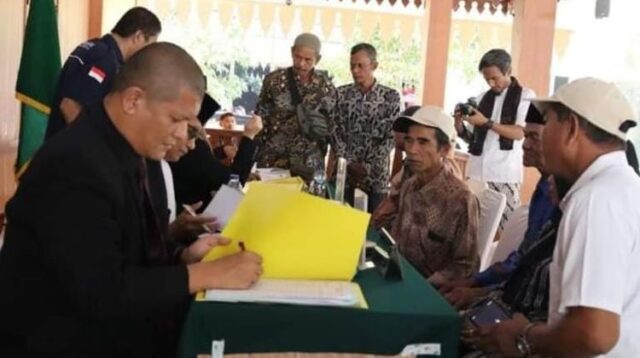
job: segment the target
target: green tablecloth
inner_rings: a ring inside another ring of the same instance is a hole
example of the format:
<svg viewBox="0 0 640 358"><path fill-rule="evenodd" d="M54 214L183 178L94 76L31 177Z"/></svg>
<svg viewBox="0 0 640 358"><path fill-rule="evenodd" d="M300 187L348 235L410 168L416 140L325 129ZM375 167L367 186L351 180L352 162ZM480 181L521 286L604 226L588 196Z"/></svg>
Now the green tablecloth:
<svg viewBox="0 0 640 358"><path fill-rule="evenodd" d="M399 354L407 344L426 343L441 344L442 357L456 357L461 319L458 314L439 294L404 258L402 263L405 276L403 281L390 281L383 279L375 269L359 272L354 279L361 287L370 309L302 306L271 304L227 303L197 301L192 304L183 329L178 353L178 357L193 358L198 354L210 353L212 340L225 340L225 353L292 352L329 352L387 354ZM369 231L369 239L379 240L378 233Z"/></svg>

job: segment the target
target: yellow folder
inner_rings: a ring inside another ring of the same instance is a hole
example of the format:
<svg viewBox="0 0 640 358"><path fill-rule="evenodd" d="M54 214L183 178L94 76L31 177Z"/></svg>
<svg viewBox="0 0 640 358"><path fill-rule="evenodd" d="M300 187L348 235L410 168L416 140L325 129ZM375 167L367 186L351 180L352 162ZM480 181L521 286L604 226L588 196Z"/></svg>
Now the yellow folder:
<svg viewBox="0 0 640 358"><path fill-rule="evenodd" d="M365 238L370 215L328 200L291 190L278 184L261 184L250 188L222 233L233 241L229 245L212 249L203 260L209 261L240 251L238 241L243 242L247 250L254 251L263 257L263 278L293 279L351 280L355 274L361 248Z"/></svg>

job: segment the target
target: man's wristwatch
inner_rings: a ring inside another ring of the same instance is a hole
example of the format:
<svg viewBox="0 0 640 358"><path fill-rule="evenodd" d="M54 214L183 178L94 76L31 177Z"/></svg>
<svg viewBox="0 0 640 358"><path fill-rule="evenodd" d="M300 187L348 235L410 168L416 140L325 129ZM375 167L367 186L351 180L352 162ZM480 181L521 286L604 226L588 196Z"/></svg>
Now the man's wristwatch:
<svg viewBox="0 0 640 358"><path fill-rule="evenodd" d="M516 347L520 355L520 357L531 357L532 352L531 351L531 347L525 335L521 334L523 335L519 335L516 339Z"/></svg>
<svg viewBox="0 0 640 358"><path fill-rule="evenodd" d="M483 129L484 128L488 130L492 129L492 128L494 125L494 121L490 119L483 125Z"/></svg>
<svg viewBox="0 0 640 358"><path fill-rule="evenodd" d="M531 329L536 326L542 324L541 322L530 322L524 329L522 333L516 339L516 347L521 357L531 357L533 352L530 342L529 344L528 336Z"/></svg>

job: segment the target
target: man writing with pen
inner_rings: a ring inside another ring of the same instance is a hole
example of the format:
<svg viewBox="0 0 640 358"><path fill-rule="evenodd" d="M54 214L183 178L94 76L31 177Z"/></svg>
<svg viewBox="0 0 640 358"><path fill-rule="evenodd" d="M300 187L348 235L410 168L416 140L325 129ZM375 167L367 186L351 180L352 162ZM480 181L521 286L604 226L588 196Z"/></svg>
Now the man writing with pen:
<svg viewBox="0 0 640 358"><path fill-rule="evenodd" d="M175 143L167 152L163 161L163 173L168 205L170 213L169 220L169 237L179 242L190 243L197 236L197 240L182 251L182 258L187 261L201 258L212 248L220 244L227 245L229 240L213 233L218 229L216 218L195 214L202 205L202 201L191 205L182 204L183 211L176 217L176 202L174 194L172 173L168 166L167 162L177 162L190 151L195 148L197 139L206 140L206 134L199 118L192 118L188 124L188 136L177 139ZM245 123L244 135L251 139L260 132L263 126L261 116L254 115ZM244 251L244 245L240 244L242 251Z"/></svg>
<svg viewBox="0 0 640 358"><path fill-rule="evenodd" d="M197 241L181 251L165 234L168 221L159 222L154 199L145 159L162 160L171 146L188 136L188 125L198 112L204 93L203 75L196 62L182 49L170 43L156 43L146 47L132 56L115 78L113 87L104 100L86 108L77 122L51 139L39 150L22 178L16 193L7 205L8 221L3 248L0 254L0 357L46 357L174 357L182 318L194 293L211 288L247 288L257 281L262 271L260 256L247 250L209 262L198 262L213 242L222 244L228 241L212 234L210 239Z"/></svg>

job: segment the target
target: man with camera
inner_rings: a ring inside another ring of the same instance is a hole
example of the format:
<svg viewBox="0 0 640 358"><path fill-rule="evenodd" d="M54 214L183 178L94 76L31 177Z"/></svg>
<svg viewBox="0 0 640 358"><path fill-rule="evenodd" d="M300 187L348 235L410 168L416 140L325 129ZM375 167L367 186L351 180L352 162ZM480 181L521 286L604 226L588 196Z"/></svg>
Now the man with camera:
<svg viewBox="0 0 640 358"><path fill-rule="evenodd" d="M491 89L481 94L478 98L456 106L455 115L455 125L459 136L469 143L470 159L468 165L468 178L489 184L489 188L506 194L507 204L500 225L501 229L511 213L520 204L519 193L523 175L522 155L522 141L524 137L524 129L525 119L530 103L527 99L533 98L535 94L531 89L521 86L515 77L511 76L511 57L504 49L493 49L484 54L480 61L479 69Z"/></svg>

